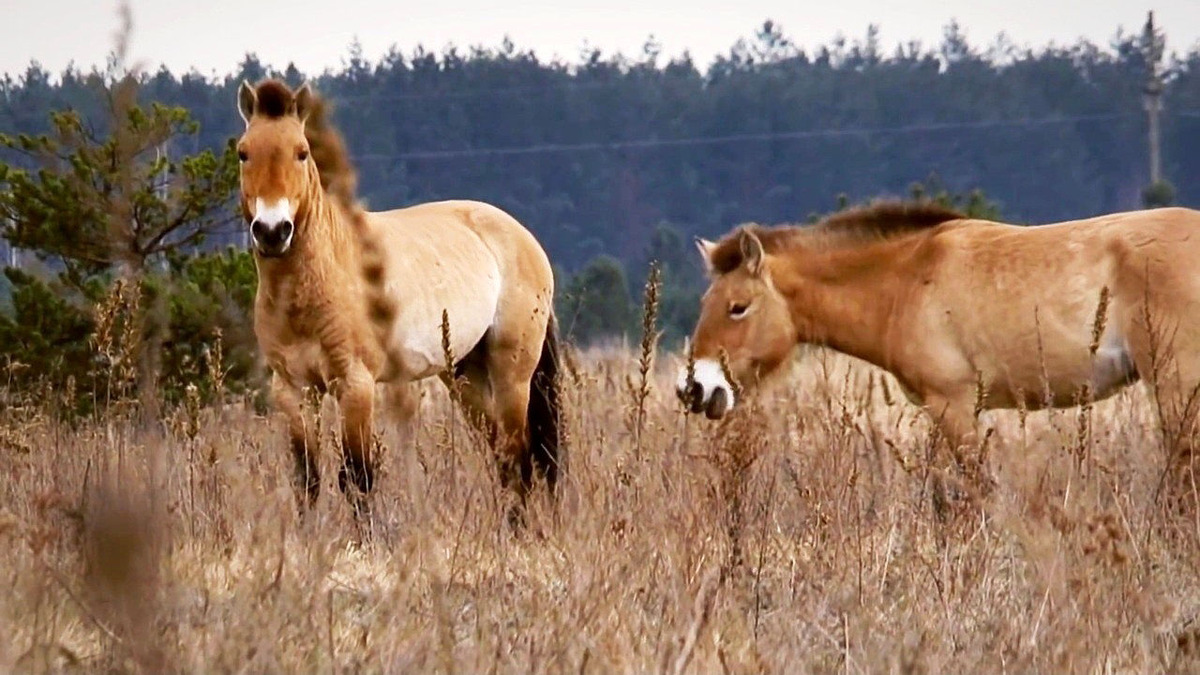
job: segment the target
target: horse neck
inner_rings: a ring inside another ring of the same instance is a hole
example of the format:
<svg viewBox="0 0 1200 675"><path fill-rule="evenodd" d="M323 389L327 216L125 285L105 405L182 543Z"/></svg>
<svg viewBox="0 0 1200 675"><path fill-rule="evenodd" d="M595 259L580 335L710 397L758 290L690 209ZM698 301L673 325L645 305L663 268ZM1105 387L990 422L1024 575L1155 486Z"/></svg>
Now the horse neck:
<svg viewBox="0 0 1200 675"><path fill-rule="evenodd" d="M356 270L360 251L357 237L348 221L348 215L317 185L307 197L296 227L301 234L296 241L296 260L307 269L327 277L338 277Z"/></svg>
<svg viewBox="0 0 1200 675"><path fill-rule="evenodd" d="M260 280L258 302L271 306L285 305L297 310L314 311L328 319L331 305L352 302L361 291L358 277L360 252L358 239L346 216L331 198L327 197L316 181L315 188L304 196L296 215L296 237L289 255L276 259L255 258Z"/></svg>
<svg viewBox="0 0 1200 675"><path fill-rule="evenodd" d="M890 328L907 284L903 266L904 248L912 244L901 241L875 243L856 248L815 251L798 249L784 256L789 260L781 274L774 274L776 287L788 298L794 324L797 328L800 342L821 344L881 367L888 367L893 357L888 345Z"/></svg>

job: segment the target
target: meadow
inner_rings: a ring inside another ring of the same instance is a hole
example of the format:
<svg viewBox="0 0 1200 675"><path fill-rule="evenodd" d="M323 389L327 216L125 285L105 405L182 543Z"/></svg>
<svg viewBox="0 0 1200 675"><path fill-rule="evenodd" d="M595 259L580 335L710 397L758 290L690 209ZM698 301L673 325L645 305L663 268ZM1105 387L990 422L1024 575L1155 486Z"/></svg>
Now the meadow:
<svg viewBox="0 0 1200 675"><path fill-rule="evenodd" d="M440 384L428 386L411 435L380 421L384 451L371 537L360 540L336 483L336 405L324 403L322 496L306 517L298 512L282 428L237 401L220 406L185 405L150 424L131 405L76 424L55 417L52 390L36 397L3 393L0 439L0 671L23 672L1178 672L1200 668L1200 523L1194 509L1170 510L1161 490L1165 458L1145 384L1082 410L985 413L996 426L976 477L958 475L932 452L931 426L881 371L823 349L805 349L788 372L720 424L684 414L671 388L681 357L666 351L651 361L634 349L619 346L569 353L562 386L567 457L558 505L538 486L523 531L510 531L500 512L490 458ZM935 504L930 488L935 475L946 475L956 499Z"/></svg>

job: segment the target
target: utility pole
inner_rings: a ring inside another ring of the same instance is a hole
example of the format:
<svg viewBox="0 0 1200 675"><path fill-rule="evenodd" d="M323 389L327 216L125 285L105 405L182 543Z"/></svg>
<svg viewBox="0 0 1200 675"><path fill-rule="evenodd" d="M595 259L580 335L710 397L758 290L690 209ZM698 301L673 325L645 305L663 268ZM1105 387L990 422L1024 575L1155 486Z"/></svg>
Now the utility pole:
<svg viewBox="0 0 1200 675"><path fill-rule="evenodd" d="M1165 37L1154 25L1153 11L1150 11L1141 38L1141 44L1147 67L1147 79L1143 90L1145 107L1148 117L1150 176L1151 185L1157 185L1162 179L1160 127L1159 123L1164 85L1161 67L1165 44Z"/></svg>

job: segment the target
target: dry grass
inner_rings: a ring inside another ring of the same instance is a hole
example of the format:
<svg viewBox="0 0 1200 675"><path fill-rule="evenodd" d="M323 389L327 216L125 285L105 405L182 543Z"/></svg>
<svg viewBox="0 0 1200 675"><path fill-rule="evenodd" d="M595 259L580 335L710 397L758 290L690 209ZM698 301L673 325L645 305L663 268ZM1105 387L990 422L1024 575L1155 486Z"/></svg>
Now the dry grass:
<svg viewBox="0 0 1200 675"><path fill-rule="evenodd" d="M354 546L349 508L334 486L333 404L327 404L322 498L308 519L298 517L282 430L238 407L181 410L157 433L115 416L74 429L55 423L39 408L6 399L0 443L0 621L0 671L74 670L309 672L359 671L592 672L876 672L1185 671L1198 666L1200 589L1196 516L1167 514L1154 503L1163 456L1143 386L1090 408L1086 434L1076 412L1001 415L987 465L997 484L980 503L959 501L945 522L932 513L927 493L928 424L907 404L895 403L879 372L819 350L806 355L787 381L720 426L682 415L669 387L680 359L663 357L646 392L629 391L640 370L638 355L611 351L577 356L577 369L564 376L569 462L558 509L539 491L525 532L514 535L503 525L487 455L465 432L442 386L429 387L410 445L395 428L381 428L388 449L376 499L377 537Z"/></svg>

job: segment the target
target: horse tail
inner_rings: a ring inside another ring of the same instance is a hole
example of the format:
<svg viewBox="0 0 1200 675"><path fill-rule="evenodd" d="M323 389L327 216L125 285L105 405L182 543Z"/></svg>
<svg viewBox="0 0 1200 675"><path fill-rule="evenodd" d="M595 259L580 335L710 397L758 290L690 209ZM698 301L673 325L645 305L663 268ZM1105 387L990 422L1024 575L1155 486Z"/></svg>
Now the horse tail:
<svg viewBox="0 0 1200 675"><path fill-rule="evenodd" d="M560 465L560 444L561 436L559 388L559 341L555 316L551 310L540 357L532 378L527 418L529 430L532 459L545 476L551 493L555 492Z"/></svg>

